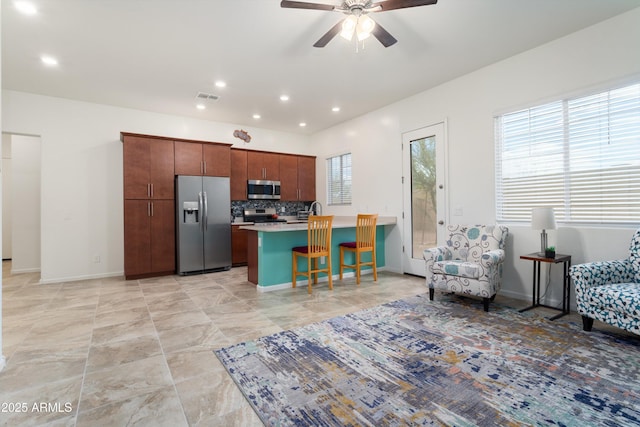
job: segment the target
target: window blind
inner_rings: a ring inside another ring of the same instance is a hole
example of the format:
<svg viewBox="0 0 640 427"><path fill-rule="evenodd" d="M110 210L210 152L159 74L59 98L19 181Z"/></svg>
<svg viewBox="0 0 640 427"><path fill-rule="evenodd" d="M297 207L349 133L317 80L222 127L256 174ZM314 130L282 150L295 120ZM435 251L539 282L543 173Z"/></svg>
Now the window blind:
<svg viewBox="0 0 640 427"><path fill-rule="evenodd" d="M554 206L557 221L602 224L640 223L640 83L579 98L558 101L495 117L496 153L496 198L498 221L529 221L532 207Z"/></svg>
<svg viewBox="0 0 640 427"><path fill-rule="evenodd" d="M351 154L347 153L339 156L332 157L327 159L328 177L328 196L327 200L329 205L350 205L352 200L351 163Z"/></svg>

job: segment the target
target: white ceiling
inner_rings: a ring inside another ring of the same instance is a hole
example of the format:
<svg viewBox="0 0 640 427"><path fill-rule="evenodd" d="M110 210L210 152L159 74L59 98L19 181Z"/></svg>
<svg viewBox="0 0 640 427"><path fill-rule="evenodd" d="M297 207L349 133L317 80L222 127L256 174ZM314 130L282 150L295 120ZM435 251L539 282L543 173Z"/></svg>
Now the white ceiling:
<svg viewBox="0 0 640 427"><path fill-rule="evenodd" d="M278 0L31 0L39 9L34 17L17 13L13 0L2 0L2 88L150 111L291 132L310 134L402 99L452 79L640 6L639 0L441 0L435 5L377 13L371 16L398 39L398 43L386 49L372 37L357 54L355 44L336 36L323 50L311 45L344 16L335 12L281 8ZM196 94L200 91L220 95L220 100L207 102L207 110L196 110ZM54 55L59 61L58 67L46 67L39 61L42 54ZM215 80L227 81L227 88L215 88ZM291 99L284 104L278 97L285 92ZM332 106L340 106L341 112L331 112ZM254 112L263 116L258 121L252 118ZM306 121L305 129L297 125Z"/></svg>

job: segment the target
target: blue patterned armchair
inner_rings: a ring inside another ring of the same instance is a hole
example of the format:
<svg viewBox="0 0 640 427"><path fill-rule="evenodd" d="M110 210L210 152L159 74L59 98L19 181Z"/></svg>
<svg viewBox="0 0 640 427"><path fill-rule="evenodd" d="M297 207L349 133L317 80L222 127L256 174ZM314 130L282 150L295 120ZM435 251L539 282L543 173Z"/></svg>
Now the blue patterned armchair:
<svg viewBox="0 0 640 427"><path fill-rule="evenodd" d="M490 301L494 299L502 283L502 267L505 256L505 246L508 233L508 228L504 226L488 225L476 225L472 226L458 225L448 225L447 230L448 235L445 246L425 249L423 254L426 264L426 283L429 288L429 298L433 301L435 289L464 294L483 298L484 311L488 311Z"/></svg>
<svg viewBox="0 0 640 427"><path fill-rule="evenodd" d="M634 333L640 335L640 229L638 229L633 236L630 246L630 255L628 259L588 263L572 266L570 272L575 288L577 308L582 317L584 331L591 331L594 319L599 320Z"/></svg>

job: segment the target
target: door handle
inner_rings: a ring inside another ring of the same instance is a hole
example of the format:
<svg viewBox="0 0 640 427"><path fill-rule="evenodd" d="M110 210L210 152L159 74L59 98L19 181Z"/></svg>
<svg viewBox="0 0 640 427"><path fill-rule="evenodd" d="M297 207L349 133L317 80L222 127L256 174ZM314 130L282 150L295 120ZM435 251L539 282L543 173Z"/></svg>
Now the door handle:
<svg viewBox="0 0 640 427"><path fill-rule="evenodd" d="M204 213L203 194L202 192L199 192L199 197L198 204L199 202L200 222L200 227L201 231L204 231L204 227L203 223Z"/></svg>
<svg viewBox="0 0 640 427"><path fill-rule="evenodd" d="M444 221L443 220L439 220L441 221L438 221L439 226L440 225L444 225Z"/></svg>
<svg viewBox="0 0 640 427"><path fill-rule="evenodd" d="M203 226L205 231L207 230L208 226L208 202L207 193L205 192L203 193L204 201L204 222Z"/></svg>

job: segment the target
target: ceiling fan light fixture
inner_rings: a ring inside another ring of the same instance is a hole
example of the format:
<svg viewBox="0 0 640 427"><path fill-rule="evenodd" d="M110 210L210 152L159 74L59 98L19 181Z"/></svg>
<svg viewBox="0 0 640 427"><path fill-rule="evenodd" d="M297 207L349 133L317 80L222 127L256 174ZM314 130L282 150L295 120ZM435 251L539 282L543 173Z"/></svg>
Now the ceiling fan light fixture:
<svg viewBox="0 0 640 427"><path fill-rule="evenodd" d="M342 26L342 30L340 34L343 38L347 40L351 40L358 24L358 19L355 15L351 15L344 19Z"/></svg>
<svg viewBox="0 0 640 427"><path fill-rule="evenodd" d="M359 41L362 41L370 36L375 26L375 21L368 16L364 15L364 16L359 17L358 22L356 28L356 33Z"/></svg>

